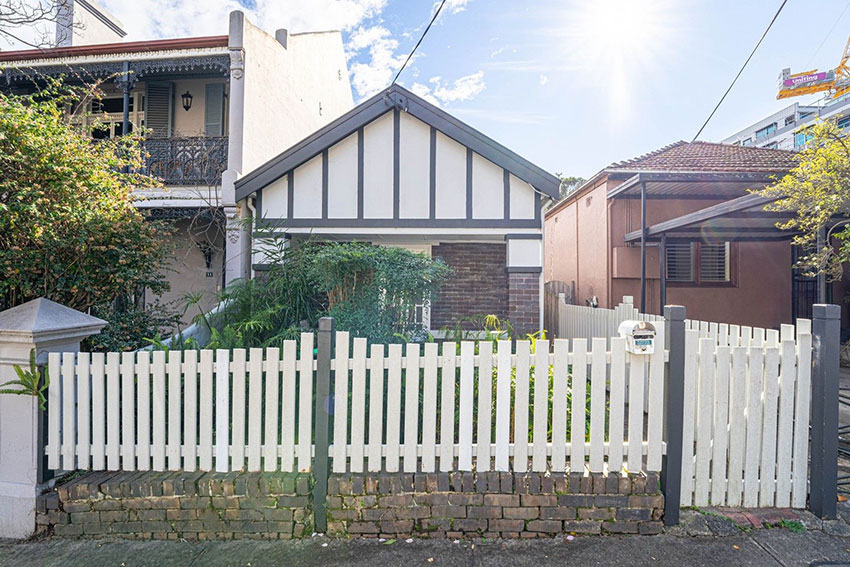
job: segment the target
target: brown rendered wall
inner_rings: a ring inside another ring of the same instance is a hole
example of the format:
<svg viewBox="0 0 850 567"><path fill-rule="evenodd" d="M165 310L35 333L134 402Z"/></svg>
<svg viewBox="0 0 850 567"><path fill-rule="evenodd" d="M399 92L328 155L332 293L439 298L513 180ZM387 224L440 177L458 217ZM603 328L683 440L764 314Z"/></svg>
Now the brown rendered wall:
<svg viewBox="0 0 850 567"><path fill-rule="evenodd" d="M577 302L583 304L586 299L596 296L601 305L608 305L607 260L608 256L606 202L607 185L604 181L571 202L559 212L545 221L544 281L562 281L568 283L575 281Z"/></svg>
<svg viewBox="0 0 850 567"><path fill-rule="evenodd" d="M601 307L613 307L626 295L632 295L639 303L640 283L639 274L640 251L638 246L625 246L623 235L640 227L640 202L635 199L619 199L607 202L604 210L594 201L605 200L605 193L620 182L611 181L600 184L546 219L545 280L576 281L577 303L583 303L586 298L597 295ZM690 285L668 284L667 303L685 305L689 318L773 328L791 321L791 249L788 242L750 242L733 244L733 284L728 286L703 287ZM666 199L647 201L647 221L650 225L713 205L717 200L683 200ZM647 312L660 313L660 282L657 250L649 249L647 256Z"/></svg>
<svg viewBox="0 0 850 567"><path fill-rule="evenodd" d="M437 298L431 308L431 329L439 329L445 326L454 326L456 322L464 318L492 314L504 319L508 317L508 279L506 271L506 247L504 243L442 243L432 248L432 257L440 258L455 271L443 285ZM477 327L472 321L464 322L464 328Z"/></svg>

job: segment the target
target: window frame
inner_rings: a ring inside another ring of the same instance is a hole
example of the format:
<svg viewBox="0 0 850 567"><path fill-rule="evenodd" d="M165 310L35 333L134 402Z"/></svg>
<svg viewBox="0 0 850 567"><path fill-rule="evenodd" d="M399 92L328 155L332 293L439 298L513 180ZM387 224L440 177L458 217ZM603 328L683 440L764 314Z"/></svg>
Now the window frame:
<svg viewBox="0 0 850 567"><path fill-rule="evenodd" d="M733 287L737 287L737 247L735 242L727 241L712 244L728 244L729 281L702 281L701 272L701 260L702 248L703 242L691 242L693 254L692 259L692 266L693 280L689 281L671 280L666 278L665 272L665 282L668 287L697 287L702 288ZM665 270L668 265L665 257Z"/></svg>

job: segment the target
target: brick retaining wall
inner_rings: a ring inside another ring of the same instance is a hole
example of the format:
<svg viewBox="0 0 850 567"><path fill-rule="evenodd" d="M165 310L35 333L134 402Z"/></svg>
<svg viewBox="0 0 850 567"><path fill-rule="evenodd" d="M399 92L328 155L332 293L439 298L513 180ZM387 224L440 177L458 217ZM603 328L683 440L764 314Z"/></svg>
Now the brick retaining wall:
<svg viewBox="0 0 850 567"><path fill-rule="evenodd" d="M332 474L328 483L328 535L336 537L519 538L550 537L565 533L661 533L664 501L655 473L626 476L457 472L453 473L379 474ZM101 472L85 474L38 498L37 531L61 537L111 537L141 539L290 539L312 535L313 527L311 476L304 474L266 473Z"/></svg>
<svg viewBox="0 0 850 567"><path fill-rule="evenodd" d="M312 516L311 477L305 474L263 473L104 472L87 474L64 484L39 498L37 509L37 532L67 537L114 537L138 539L184 539L189 540L254 538L261 539L289 539L312 534Z"/></svg>
<svg viewBox="0 0 850 567"><path fill-rule="evenodd" d="M660 494L657 474L627 476L499 473L455 473L335 475L328 480L328 535L389 538L414 537L454 538L475 536L513 538L549 537L564 533L629 533L656 534L661 532L664 497Z"/></svg>

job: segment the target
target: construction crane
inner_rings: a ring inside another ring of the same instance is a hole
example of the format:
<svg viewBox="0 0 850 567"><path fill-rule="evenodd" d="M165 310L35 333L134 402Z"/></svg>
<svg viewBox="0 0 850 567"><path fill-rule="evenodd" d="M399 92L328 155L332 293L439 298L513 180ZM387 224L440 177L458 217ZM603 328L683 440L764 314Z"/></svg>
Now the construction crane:
<svg viewBox="0 0 850 567"><path fill-rule="evenodd" d="M779 78L779 88L776 99L781 99L821 92L826 92L830 98L834 99L850 92L850 38L848 38L840 63L834 70L820 71L816 69L791 75L790 68L783 69Z"/></svg>

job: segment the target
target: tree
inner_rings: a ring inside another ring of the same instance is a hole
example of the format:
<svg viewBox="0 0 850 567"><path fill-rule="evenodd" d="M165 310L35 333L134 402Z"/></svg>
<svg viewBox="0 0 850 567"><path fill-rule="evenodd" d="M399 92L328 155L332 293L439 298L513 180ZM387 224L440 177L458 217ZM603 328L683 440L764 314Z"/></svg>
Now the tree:
<svg viewBox="0 0 850 567"><path fill-rule="evenodd" d="M94 89L73 88L53 81L45 88L32 95L0 95L0 268L5 276L0 279L0 309L12 307L41 295L82 311L117 301L128 303L137 290L145 288L156 294L168 289L163 272L169 249L167 226L146 220L133 205L131 193L138 186L157 186L156 181L135 173L143 166L138 137L131 135L95 143L72 125L68 110L99 94Z"/></svg>
<svg viewBox="0 0 850 567"><path fill-rule="evenodd" d="M770 211L793 212L795 217L777 226L783 229L797 231L792 242L804 249L797 265L810 275L824 274L833 279L840 279L843 271L843 264L850 259L850 227L845 220L836 220L850 215L850 139L844 138L840 129L831 120L815 124L809 132L810 138L806 147L798 156L798 165L776 183L754 193L777 200L764 208ZM834 244L818 247L819 234L825 243Z"/></svg>
<svg viewBox="0 0 850 567"><path fill-rule="evenodd" d="M563 176L559 174L559 177L561 181L559 191L559 199L562 199L577 189L587 181L583 177L575 176Z"/></svg>

